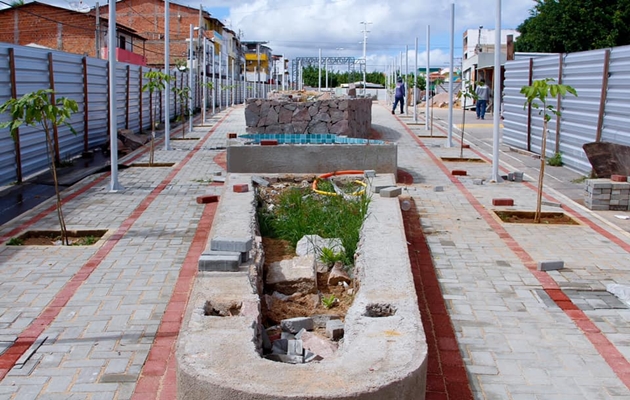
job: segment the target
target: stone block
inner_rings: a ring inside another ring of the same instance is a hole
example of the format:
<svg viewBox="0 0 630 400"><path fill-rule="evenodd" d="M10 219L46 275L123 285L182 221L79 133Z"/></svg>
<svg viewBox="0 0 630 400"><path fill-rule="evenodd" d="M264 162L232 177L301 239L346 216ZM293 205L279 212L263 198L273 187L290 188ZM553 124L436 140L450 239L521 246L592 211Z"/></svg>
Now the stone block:
<svg viewBox="0 0 630 400"><path fill-rule="evenodd" d="M370 185L373 193L380 193L380 191L386 188L388 188L392 186L390 185Z"/></svg>
<svg viewBox="0 0 630 400"><path fill-rule="evenodd" d="M524 174L523 172L514 172L513 174L515 183L516 182L523 182L523 178Z"/></svg>
<svg viewBox="0 0 630 400"><path fill-rule="evenodd" d="M372 178L376 176L376 171L374 170L365 170L364 172L364 176L367 178Z"/></svg>
<svg viewBox="0 0 630 400"><path fill-rule="evenodd" d="M212 176L212 181L215 182L224 183L226 179L224 176L214 176L213 178Z"/></svg>
<svg viewBox="0 0 630 400"><path fill-rule="evenodd" d="M345 251L341 239L337 238L322 238L317 235L306 235L298 241L296 248L296 255L301 256L313 255L318 259L321 253L321 249L326 248L330 249L337 253L343 252Z"/></svg>
<svg viewBox="0 0 630 400"><path fill-rule="evenodd" d="M266 180L258 176L253 176L252 179L252 181L260 186L267 187L268 187L270 183Z"/></svg>
<svg viewBox="0 0 630 400"><path fill-rule="evenodd" d="M312 315L311 318L313 319L315 328L325 328L328 321L335 319L335 320L340 319L340 316L336 315L326 314L315 314L317 315Z"/></svg>
<svg viewBox="0 0 630 400"><path fill-rule="evenodd" d="M467 175L467 171L463 170L452 170L451 173L454 176L465 176Z"/></svg>
<svg viewBox="0 0 630 400"><path fill-rule="evenodd" d="M443 192L444 190L443 186L435 186L434 188L434 192Z"/></svg>
<svg viewBox="0 0 630 400"><path fill-rule="evenodd" d="M540 271L559 270L564 268L564 261L539 261L537 265L537 269Z"/></svg>
<svg viewBox="0 0 630 400"><path fill-rule="evenodd" d="M320 356L323 358L328 358L334 355L338 348L338 344L329 340L323 338L311 332L305 332L301 336L303 347L306 351L311 352Z"/></svg>
<svg viewBox="0 0 630 400"><path fill-rule="evenodd" d="M295 318L285 319L281 321L281 326L282 330L288 332L293 333L297 333L302 329L304 329L311 332L314 328L314 323L312 319L307 317L297 317Z"/></svg>
<svg viewBox="0 0 630 400"><path fill-rule="evenodd" d="M240 258L240 253L249 251L252 249L253 239L251 238L231 238L216 236L211 239L210 250L217 251L238 252Z"/></svg>
<svg viewBox="0 0 630 400"><path fill-rule="evenodd" d="M211 251L201 255L198 261L198 270L201 271L224 271L222 272L238 271L239 269L241 258L241 254L237 252Z"/></svg>
<svg viewBox="0 0 630 400"><path fill-rule="evenodd" d="M624 175L611 175L611 181L616 182L626 182L628 181L628 177Z"/></svg>
<svg viewBox="0 0 630 400"><path fill-rule="evenodd" d="M381 197L385 197L390 198L396 197L402 194L402 188L400 187L389 187L381 189L379 193Z"/></svg>
<svg viewBox="0 0 630 400"><path fill-rule="evenodd" d="M495 206L512 206L514 205L514 201L513 199L505 198L495 198L497 199L492 199L492 205Z"/></svg>
<svg viewBox="0 0 630 400"><path fill-rule="evenodd" d="M266 287L269 290L278 292L289 295L296 293L308 294L317 292L317 279L315 267L315 255L308 255L306 256L294 257L293 259L277 261L272 263L268 266L265 279Z"/></svg>
<svg viewBox="0 0 630 400"><path fill-rule="evenodd" d="M249 185L247 184L234 184L233 187L233 191L237 193L244 193L249 191Z"/></svg>
<svg viewBox="0 0 630 400"><path fill-rule="evenodd" d="M541 203L542 205L556 207L562 208L562 204L560 203L548 201L542 200Z"/></svg>
<svg viewBox="0 0 630 400"><path fill-rule="evenodd" d="M292 355L303 356L303 347L302 340L296 339L289 339L288 342L287 351L287 355Z"/></svg>
<svg viewBox="0 0 630 400"><path fill-rule="evenodd" d="M198 196L196 199L197 204L206 204L218 202L219 198L219 196L215 195L204 195L202 196Z"/></svg>
<svg viewBox="0 0 630 400"><path fill-rule="evenodd" d="M514 174L515 173L511 172L509 174L508 172L507 179L509 181L514 181Z"/></svg>
<svg viewBox="0 0 630 400"><path fill-rule="evenodd" d="M336 341L341 339L344 334L344 323L340 320L331 320L326 323L326 335L331 339Z"/></svg>
<svg viewBox="0 0 630 400"><path fill-rule="evenodd" d="M473 185L481 185L483 184L483 180L481 179L473 179Z"/></svg>
<svg viewBox="0 0 630 400"><path fill-rule="evenodd" d="M304 358L305 357L301 356L282 354L269 354L264 356L264 358L268 359L273 361L286 363L291 364L300 364L304 363Z"/></svg>

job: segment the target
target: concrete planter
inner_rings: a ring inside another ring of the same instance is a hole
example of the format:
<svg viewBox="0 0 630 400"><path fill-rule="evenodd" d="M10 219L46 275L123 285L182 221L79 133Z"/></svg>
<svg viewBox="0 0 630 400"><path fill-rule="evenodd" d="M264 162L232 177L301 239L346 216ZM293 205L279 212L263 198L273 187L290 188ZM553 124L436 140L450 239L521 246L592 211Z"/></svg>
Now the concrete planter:
<svg viewBox="0 0 630 400"><path fill-rule="evenodd" d="M419 314L398 199L374 195L363 227L355 266L361 289L346 316L344 340L336 354L320 362L294 365L274 362L260 357L260 270L262 259L258 244L253 246L250 259L234 272L199 272L177 343L177 379L179 399L240 399L274 400L283 399L424 399L426 386L427 346ZM221 198L210 237L240 236L246 231L254 238L254 192L237 193L228 189L235 183L252 182L249 175L232 174L228 176L227 189ZM373 178L372 186L395 185L394 175L388 174ZM212 310L229 310L206 316L210 303Z"/></svg>

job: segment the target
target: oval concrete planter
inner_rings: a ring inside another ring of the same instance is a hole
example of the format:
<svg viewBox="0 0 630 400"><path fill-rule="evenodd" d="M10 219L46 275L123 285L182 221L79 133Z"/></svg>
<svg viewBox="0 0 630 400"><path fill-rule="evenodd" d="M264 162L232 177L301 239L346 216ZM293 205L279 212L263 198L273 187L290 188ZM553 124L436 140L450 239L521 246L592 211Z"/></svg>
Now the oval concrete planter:
<svg viewBox="0 0 630 400"><path fill-rule="evenodd" d="M260 301L258 293L261 259L257 254L237 272L199 272L177 343L177 374L178 398L187 400L238 399L276 400L281 399L424 399L426 386L427 346L419 312L398 199L381 197L374 193L368 215L363 227L355 266L361 289L346 316L344 341L335 355L320 362L294 365L267 360L260 357ZM238 210L233 207L254 206L253 193L236 193L226 190L222 195L216 215L246 215L250 219L254 210ZM238 315L226 317L204 315L203 307L208 301L225 307L240 306ZM234 233L236 223L219 218L213 226L211 237L223 236L222 229ZM395 185L393 174L376 176L374 186ZM249 180L250 176L230 174L226 187ZM372 313L375 304L392 315L384 316L380 313Z"/></svg>

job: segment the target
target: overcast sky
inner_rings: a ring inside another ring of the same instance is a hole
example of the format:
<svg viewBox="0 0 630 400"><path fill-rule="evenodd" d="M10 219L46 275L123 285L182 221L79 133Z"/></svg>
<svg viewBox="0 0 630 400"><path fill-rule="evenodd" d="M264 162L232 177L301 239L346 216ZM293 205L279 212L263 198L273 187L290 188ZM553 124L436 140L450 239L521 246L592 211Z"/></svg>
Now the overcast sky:
<svg viewBox="0 0 630 400"><path fill-rule="evenodd" d="M426 57L426 31L429 24L431 31L431 67L448 67L450 43L450 13L452 0L211 0L173 0L175 2L197 8L201 5L213 16L219 19L236 32L241 32L244 40L267 41L274 54L283 54L288 58L312 56L316 58L321 47L323 56L342 56L359 58L363 56L363 22L369 22L367 37L367 62L369 71L385 71L394 57L398 57L409 46L409 65L411 70L415 62L415 37L419 41L418 65L424 68ZM497 0L455 0L455 15L454 58L461 57L463 32L467 29L476 29L480 26L491 29L495 28L495 12ZM502 29L514 29L529 16L529 10L536 4L532 0L502 0ZM83 1L84 5L94 6L95 0L39 0L53 4L68 6ZM100 0L101 5L107 0Z"/></svg>

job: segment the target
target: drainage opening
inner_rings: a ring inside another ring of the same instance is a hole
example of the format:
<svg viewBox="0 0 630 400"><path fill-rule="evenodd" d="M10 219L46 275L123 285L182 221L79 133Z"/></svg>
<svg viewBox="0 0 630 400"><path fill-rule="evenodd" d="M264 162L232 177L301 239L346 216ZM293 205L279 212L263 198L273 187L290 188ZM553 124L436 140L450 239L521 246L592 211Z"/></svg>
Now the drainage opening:
<svg viewBox="0 0 630 400"><path fill-rule="evenodd" d="M366 305L366 311L363 315L372 318L394 316L397 310L395 307L390 304L378 303L374 303Z"/></svg>
<svg viewBox="0 0 630 400"><path fill-rule="evenodd" d="M223 317L236 316L240 314L242 303L230 303L229 305L221 304L214 304L210 301L206 301L204 307L204 316L218 316Z"/></svg>

